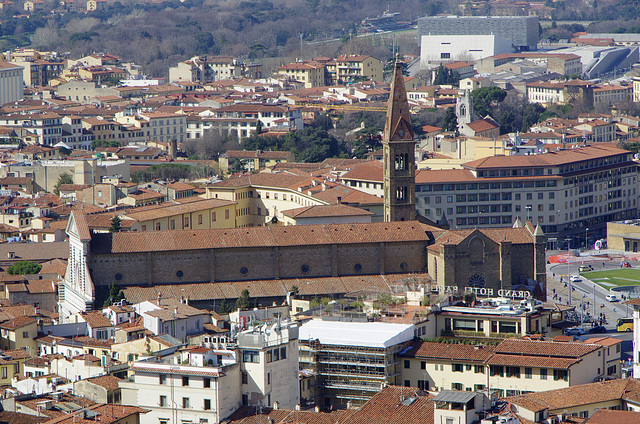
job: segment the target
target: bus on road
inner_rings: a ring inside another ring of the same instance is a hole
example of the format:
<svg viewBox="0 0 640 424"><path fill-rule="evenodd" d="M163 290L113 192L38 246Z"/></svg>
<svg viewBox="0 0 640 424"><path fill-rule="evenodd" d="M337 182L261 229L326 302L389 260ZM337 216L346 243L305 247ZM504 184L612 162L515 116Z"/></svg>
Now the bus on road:
<svg viewBox="0 0 640 424"><path fill-rule="evenodd" d="M617 320L617 325L616 329L618 332L633 331L633 318L621 318Z"/></svg>

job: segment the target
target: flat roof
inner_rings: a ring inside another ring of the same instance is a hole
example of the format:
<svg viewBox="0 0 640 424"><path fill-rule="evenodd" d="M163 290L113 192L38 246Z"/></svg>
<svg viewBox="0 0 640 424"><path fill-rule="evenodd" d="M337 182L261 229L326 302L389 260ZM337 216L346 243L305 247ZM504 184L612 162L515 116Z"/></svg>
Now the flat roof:
<svg viewBox="0 0 640 424"><path fill-rule="evenodd" d="M305 323L300 327L299 334L299 340L318 340L321 344L331 345L354 346L382 348L387 348L413 339L414 335L414 324L371 323L334 321L327 321L315 319Z"/></svg>
<svg viewBox="0 0 640 424"><path fill-rule="evenodd" d="M476 392L452 391L445 391L439 392L432 400L438 402L438 401L459 403L465 403L471 400L476 396Z"/></svg>

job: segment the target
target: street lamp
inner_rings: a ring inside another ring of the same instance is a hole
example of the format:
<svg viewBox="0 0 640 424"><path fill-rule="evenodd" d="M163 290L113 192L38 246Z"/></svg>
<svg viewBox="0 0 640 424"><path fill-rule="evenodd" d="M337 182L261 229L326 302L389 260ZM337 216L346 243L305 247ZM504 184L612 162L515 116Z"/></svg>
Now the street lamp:
<svg viewBox="0 0 640 424"><path fill-rule="evenodd" d="M567 243L567 276L568 298L568 306L571 306L571 302L572 288L571 284L570 267L570 238L566 238L565 240Z"/></svg>
<svg viewBox="0 0 640 424"><path fill-rule="evenodd" d="M588 234L589 228L587 227L585 231L585 250L588 250Z"/></svg>

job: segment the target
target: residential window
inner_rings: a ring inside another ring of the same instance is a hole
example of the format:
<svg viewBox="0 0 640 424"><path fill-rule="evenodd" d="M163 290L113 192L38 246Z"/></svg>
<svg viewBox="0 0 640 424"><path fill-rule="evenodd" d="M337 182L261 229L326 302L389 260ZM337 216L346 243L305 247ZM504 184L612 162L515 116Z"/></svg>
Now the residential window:
<svg viewBox="0 0 640 424"><path fill-rule="evenodd" d="M29 332L27 331L23 331L22 335L24 339L25 338L28 338L29 336Z"/></svg>
<svg viewBox="0 0 640 424"><path fill-rule="evenodd" d="M525 378L527 379L531 379L532 377L532 368L528 367L525 367Z"/></svg>
<svg viewBox="0 0 640 424"><path fill-rule="evenodd" d="M166 385L166 382L167 376L163 374L160 374L159 377L159 384L162 385Z"/></svg>
<svg viewBox="0 0 640 424"><path fill-rule="evenodd" d="M189 386L189 377L187 376L183 376L182 379L182 386Z"/></svg>
<svg viewBox="0 0 640 424"><path fill-rule="evenodd" d="M280 349L280 355L281 359L286 359L286 347L284 347Z"/></svg>
<svg viewBox="0 0 640 424"><path fill-rule="evenodd" d="M406 369L410 369L410 360L404 360L404 368Z"/></svg>
<svg viewBox="0 0 640 424"><path fill-rule="evenodd" d="M421 367L419 367L423 370L426 370L426 363L425 361L421 361Z"/></svg>
<svg viewBox="0 0 640 424"><path fill-rule="evenodd" d="M503 366L499 366L491 365L490 368L490 374L491 376L495 376L499 375L501 377L505 376L504 375L504 370Z"/></svg>
<svg viewBox="0 0 640 424"><path fill-rule="evenodd" d="M568 379L568 375L566 370L554 370L554 381L562 380L567 381Z"/></svg>
<svg viewBox="0 0 640 424"><path fill-rule="evenodd" d="M452 383L451 386L452 390L458 390L462 391L463 390L463 386L462 383Z"/></svg>
<svg viewBox="0 0 640 424"><path fill-rule="evenodd" d="M507 367L507 377L513 377L520 378L520 367Z"/></svg>
<svg viewBox="0 0 640 424"><path fill-rule="evenodd" d="M248 351L248 350L243 352L243 362L248 363L260 363L259 352L255 351Z"/></svg>
<svg viewBox="0 0 640 424"><path fill-rule="evenodd" d="M270 351L266 351L265 358L266 356L266 362L268 363L272 362L272 351L268 350Z"/></svg>
<svg viewBox="0 0 640 424"><path fill-rule="evenodd" d="M474 372L477 373L484 373L484 366L482 365L474 365Z"/></svg>
<svg viewBox="0 0 640 424"><path fill-rule="evenodd" d="M542 368L541 370L540 368L540 379L545 380L547 379L547 369Z"/></svg>
<svg viewBox="0 0 640 424"><path fill-rule="evenodd" d="M7 378L7 367L2 367L1 372L2 378L5 379Z"/></svg>
<svg viewBox="0 0 640 424"><path fill-rule="evenodd" d="M225 210L225 219L228 220L229 218L229 210L227 210L229 209Z"/></svg>
<svg viewBox="0 0 640 424"><path fill-rule="evenodd" d="M162 407L166 407L167 405L167 397L164 395L160 395L159 400L159 406Z"/></svg>
<svg viewBox="0 0 640 424"><path fill-rule="evenodd" d="M182 407L183 409L187 409L190 408L190 403L189 398L185 397L183 397L182 400Z"/></svg>
<svg viewBox="0 0 640 424"><path fill-rule="evenodd" d="M204 399L204 405L203 409L206 410L210 410L211 408L211 400L209 399Z"/></svg>
<svg viewBox="0 0 640 424"><path fill-rule="evenodd" d="M199 214L198 217L198 225L202 225L203 221L203 217L202 214Z"/></svg>
<svg viewBox="0 0 640 424"><path fill-rule="evenodd" d="M271 383L271 373L267 373L267 384L270 385Z"/></svg>
<svg viewBox="0 0 640 424"><path fill-rule="evenodd" d="M248 384L248 373L245 371L244 370L241 374L242 384Z"/></svg>
<svg viewBox="0 0 640 424"><path fill-rule="evenodd" d="M452 364L452 372L463 372L463 365L461 364Z"/></svg>
<svg viewBox="0 0 640 424"><path fill-rule="evenodd" d="M211 382L210 378L204 378L203 383L204 388L210 388L211 386Z"/></svg>

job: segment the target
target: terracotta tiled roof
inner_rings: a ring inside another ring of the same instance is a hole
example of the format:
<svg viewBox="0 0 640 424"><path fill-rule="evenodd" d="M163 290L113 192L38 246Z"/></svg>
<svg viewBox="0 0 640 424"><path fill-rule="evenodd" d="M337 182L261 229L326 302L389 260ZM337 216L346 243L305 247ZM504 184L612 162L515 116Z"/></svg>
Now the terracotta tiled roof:
<svg viewBox="0 0 640 424"><path fill-rule="evenodd" d="M94 424L99 421L102 424L111 424L115 423L130 422L125 418L132 417L136 417L140 414L148 413L149 410L134 406L103 404L99 404L87 407L87 409L95 413L95 417L88 419L84 418L84 412L80 412L66 413L47 422L47 424ZM140 418L132 420L132 422L140 422Z"/></svg>
<svg viewBox="0 0 640 424"><path fill-rule="evenodd" d="M194 201L182 204L172 204L160 205L156 208L129 212L126 216L140 222L164 218L177 215L186 214L208 210L214 208L222 207L236 204L236 202L222 199L204 199L200 198L199 201Z"/></svg>
<svg viewBox="0 0 640 424"><path fill-rule="evenodd" d="M486 345L478 348L472 345L457 344L430 342L412 342L409 346L401 351L400 356L407 357L465 361L482 362L486 361L494 353L495 346Z"/></svg>
<svg viewBox="0 0 640 424"><path fill-rule="evenodd" d="M526 394L505 398L512 403L533 412L540 411L547 409L551 411L560 411L580 406L616 400L624 399L631 396L637 396L640 391L640 382L633 379L617 379L613 380L574 386L566 388Z"/></svg>
<svg viewBox="0 0 640 424"><path fill-rule="evenodd" d="M585 422L585 424L635 424L640 423L640 412L637 412L629 410L621 410L599 409L588 418Z"/></svg>
<svg viewBox="0 0 640 424"><path fill-rule="evenodd" d="M81 316L91 329L106 327L112 327L113 325L109 319L100 311L93 311L89 312L81 313Z"/></svg>
<svg viewBox="0 0 640 424"><path fill-rule="evenodd" d="M516 355L494 354L485 362L490 365L497 365L521 367L549 368L554 369L568 369L573 365L581 361L580 359L564 358L540 357L526 355L520 356ZM537 341L532 341L533 343L537 343Z"/></svg>
<svg viewBox="0 0 640 424"><path fill-rule="evenodd" d="M579 358L601 348L600 345L580 343L561 343L549 341L532 341L517 339L506 339L499 344L495 350L496 353L511 354L552 357Z"/></svg>
<svg viewBox="0 0 640 424"><path fill-rule="evenodd" d="M383 164L378 161L369 161L364 163L357 166L342 176L342 179L347 180L359 180L381 182L383 181Z"/></svg>
<svg viewBox="0 0 640 424"><path fill-rule="evenodd" d="M336 187L315 193L312 195L317 199L333 204L337 203L338 197L340 197L342 203L360 205L379 204L383 204L384 200L381 198L344 185L338 185Z"/></svg>
<svg viewBox="0 0 640 424"><path fill-rule="evenodd" d="M26 287L28 292L32 294L39 293L57 293L56 287L52 280L29 280Z"/></svg>
<svg viewBox="0 0 640 424"><path fill-rule="evenodd" d="M119 378L112 375L105 375L86 379L86 381L90 382L99 386L103 387L110 391L119 389L119 382L124 380Z"/></svg>
<svg viewBox="0 0 640 424"><path fill-rule="evenodd" d="M496 125L490 120L486 119L482 119L469 123L468 125L473 131L477 133L486 131L500 127Z"/></svg>
<svg viewBox="0 0 640 424"><path fill-rule="evenodd" d="M147 300L155 300L159 292L163 299L186 297L193 301L215 299L237 299L245 288L249 288L252 295L259 297L274 297L285 296L293 285L297 285L301 296L319 296L331 293L348 293L364 289L381 292L391 292L394 285L401 284L405 281L412 283L416 282L429 283L432 279L428 274L411 274L410 278L406 274L366 275L335 277L303 278L272 280L260 280L229 282L158 285L153 287L135 286L123 287L126 299L134 304Z"/></svg>
<svg viewBox="0 0 640 424"><path fill-rule="evenodd" d="M12 319L1 324L0 325L1 328L11 330L15 330L24 326L32 324L36 322L36 319L32 317L19 317Z"/></svg>
<svg viewBox="0 0 640 424"><path fill-rule="evenodd" d="M190 250L218 248L240 247L316 245L362 243L427 241L428 237L416 221L412 221L385 223L312 225L283 227L277 226L227 229L183 230L147 232L126 232L94 235L90 249L96 254L159 251Z"/></svg>

